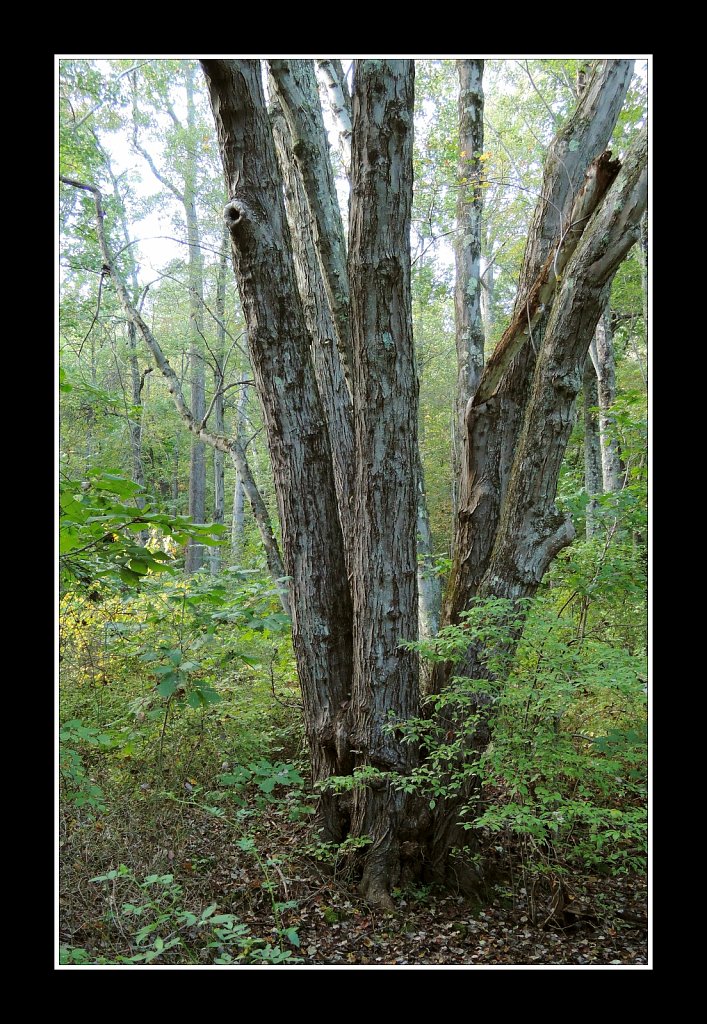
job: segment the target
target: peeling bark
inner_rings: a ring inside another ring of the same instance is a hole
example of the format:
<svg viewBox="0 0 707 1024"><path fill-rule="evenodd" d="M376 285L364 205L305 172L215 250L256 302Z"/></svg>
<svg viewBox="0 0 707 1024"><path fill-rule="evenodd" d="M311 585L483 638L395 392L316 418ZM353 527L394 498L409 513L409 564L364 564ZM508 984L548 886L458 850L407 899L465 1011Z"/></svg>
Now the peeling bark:
<svg viewBox="0 0 707 1024"><path fill-rule="evenodd" d="M574 420L574 405L581 383L587 352L606 301L614 274L640 233L640 221L647 202L647 139L645 131L638 136L627 157L624 168L590 222L568 267L552 309L543 346L538 357L531 395L517 449L494 550L478 591L481 596L519 597L532 596L554 556L574 538L573 524L559 513L554 503L561 463Z"/></svg>
<svg viewBox="0 0 707 1024"><path fill-rule="evenodd" d="M291 135L277 100L271 110L270 115L278 160L283 179L286 212L291 235L296 276L306 322L312 340L312 357L319 393L323 404L333 462L339 513L347 557L347 568L350 576L352 570L352 550L356 535L353 518L354 452L353 412L350 391L347 384L336 340L336 331L327 299L310 221L310 215L300 175L293 157Z"/></svg>
<svg viewBox="0 0 707 1024"><path fill-rule="evenodd" d="M270 60L269 64L275 91L290 130L295 161L301 176L312 219L312 229L335 328L341 362L349 388L352 377L351 328L349 320L349 284L346 261L346 244L340 213L314 69L312 62L304 60Z"/></svg>

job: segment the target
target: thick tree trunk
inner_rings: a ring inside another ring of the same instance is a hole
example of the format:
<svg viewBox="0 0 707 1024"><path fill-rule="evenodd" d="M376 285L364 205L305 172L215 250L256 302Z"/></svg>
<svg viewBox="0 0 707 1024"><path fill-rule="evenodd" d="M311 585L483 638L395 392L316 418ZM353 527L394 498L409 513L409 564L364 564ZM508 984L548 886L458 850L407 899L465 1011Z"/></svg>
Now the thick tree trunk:
<svg viewBox="0 0 707 1024"><path fill-rule="evenodd" d="M465 416L467 405L477 388L484 365L484 335L482 315L481 262L481 224L484 192L481 187L483 145L484 141L483 124L484 97L482 84L484 60L458 60L459 89L458 110L460 152L457 200L457 238L455 246L455 310L457 361L457 383L454 428L454 480L459 480L463 463L466 434Z"/></svg>
<svg viewBox="0 0 707 1024"><path fill-rule="evenodd" d="M602 462L597 408L598 404L597 377L591 355L587 354L584 364L582 387L583 393L584 445L584 483L587 500L585 515L585 529L587 541L593 537L596 529L596 517L598 505L597 496L603 492L602 481Z"/></svg>
<svg viewBox="0 0 707 1024"><path fill-rule="evenodd" d="M536 367L531 394L513 465L496 543L478 591L480 595L515 598L533 596L554 555L575 535L571 522L559 513L554 503L561 463L574 420L574 405L582 380L584 363L615 272L640 234L640 220L647 202L647 139L645 131L638 136L627 157L624 168L589 223L563 277L554 302Z"/></svg>
<svg viewBox="0 0 707 1024"><path fill-rule="evenodd" d="M278 160L284 183L285 206L290 230L298 288L312 344L312 357L319 393L323 404L333 462L339 512L347 557L349 576L353 568L351 554L356 538L353 520L354 452L353 412L351 398L336 340L336 330L327 298L311 225L311 218L300 174L293 157L291 135L280 106L276 100L270 114Z"/></svg>
<svg viewBox="0 0 707 1024"><path fill-rule="evenodd" d="M414 61L357 61L353 97L353 143L349 270L353 334L356 449L360 454L356 467L355 502L357 536L352 583L354 612L353 734L357 766L370 766L395 775L407 775L416 761L414 745L403 743L390 726L391 715L401 722L419 712L418 656L399 647L400 641L417 638L418 601L416 564L417 474L417 384L412 327L409 239L412 196L412 165ZM412 802L387 779L377 779L369 788L354 790L352 834L372 838L372 845L367 849L361 886L364 895L375 902L390 904L389 889L399 881L404 853L400 838L415 831L415 821L406 820Z"/></svg>
<svg viewBox="0 0 707 1024"><path fill-rule="evenodd" d="M625 170L602 201L603 189L597 186L597 172L606 167L609 154L597 159L609 138L630 79L631 62L608 62L594 75L573 116L552 145L546 165L545 179L524 261L519 295L510 327L488 363L476 393L467 410L468 452L462 476L462 500L458 518L456 556L445 604L443 623L456 622L475 596L516 599L533 595L554 555L573 537L573 528L553 505L560 466L574 418L574 405L589 344L614 271L632 243L645 196L645 136L632 153ZM443 876L450 849L468 842L468 834L453 823L473 795L471 783L459 798L438 802L427 864L431 876ZM454 664L454 674L476 679L488 679L487 653L470 646L461 662ZM476 701L481 718L469 745L469 757L485 746L490 738L483 709L488 700L480 693ZM433 692L441 692L449 681L451 665L440 662L433 673ZM516 626L509 627L508 648L512 650L518 635ZM590 171L580 191L581 174L589 162ZM443 711L438 724L447 725ZM525 332L525 342L514 332Z"/></svg>
<svg viewBox="0 0 707 1024"><path fill-rule="evenodd" d="M597 68L575 112L551 144L545 166L543 185L536 208L521 272L519 290L512 318L513 330L504 334L486 368L475 397L467 413L468 452L461 478L461 499L457 519L454 563L443 607L442 624L458 622L460 613L468 608L483 579L493 551L535 367L536 353L544 339L549 309L541 310L540 287L547 289L550 277L556 278L552 263L560 247L577 241L577 231L565 239L570 213L578 200L586 169L600 156L608 142L629 85L633 61L608 61ZM445 688L450 668L442 663L435 668L435 692ZM483 402L478 391L486 392Z"/></svg>
<svg viewBox="0 0 707 1024"><path fill-rule="evenodd" d="M331 164L327 135L324 125L313 62L305 60L270 60L269 64L275 93L290 129L293 155L301 177L311 216L311 225L336 334L339 353L345 377L350 387L352 362L351 347L351 327L349 317L349 284L346 262L346 244Z"/></svg>
<svg viewBox="0 0 707 1024"><path fill-rule="evenodd" d="M202 64L207 81L230 198L224 213L231 235L235 269L248 330L249 347L266 429L281 519L285 564L290 579L293 640L302 692L314 782L319 784L332 774L348 773L351 765L346 728L346 713L351 693L352 651L352 611L328 435L311 359L311 343L297 287L279 171L257 61L241 60L204 60ZM319 808L327 839L342 838L347 824L337 799L326 793Z"/></svg>

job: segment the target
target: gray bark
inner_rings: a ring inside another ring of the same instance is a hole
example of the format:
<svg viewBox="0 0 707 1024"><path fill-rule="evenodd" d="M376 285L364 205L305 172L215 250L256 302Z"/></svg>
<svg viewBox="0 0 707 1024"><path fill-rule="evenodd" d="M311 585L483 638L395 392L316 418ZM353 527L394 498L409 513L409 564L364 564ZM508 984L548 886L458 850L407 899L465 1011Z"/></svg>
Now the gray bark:
<svg viewBox="0 0 707 1024"><path fill-rule="evenodd" d="M354 447L353 408L336 339L336 330L327 298L316 249L310 214L301 178L293 156L291 134L277 99L270 113L278 160L283 179L286 214L290 230L297 283L307 326L311 337L312 357L318 388L324 410L333 462L339 513L347 557L347 567L350 576L352 569L351 550L356 541L353 519Z"/></svg>
<svg viewBox="0 0 707 1024"><path fill-rule="evenodd" d="M580 196L585 170L599 158L610 138L631 78L632 61L606 61L594 74L573 115L555 138L548 153L541 193L535 212L520 277L520 285L512 319L516 333L505 334L488 363L467 415L468 452L461 479L461 498L456 527L454 564L443 608L443 624L455 622L476 594L493 552L534 372L536 356L546 330L549 309L540 310L539 289L547 285L556 253L560 250L572 210ZM435 689L445 686L449 667L440 666L435 673ZM533 295L535 300L532 310L535 326L531 332L524 331ZM509 361L497 354L506 341L506 358L512 347L516 352ZM481 388L489 394L484 402L479 401ZM494 374L493 386L484 386Z"/></svg>
<svg viewBox="0 0 707 1024"><path fill-rule="evenodd" d="M417 502L418 585L419 597L418 607L419 613L419 633L422 638L434 637L438 633L441 611L442 591L440 578L434 567L429 515L427 505L423 466L418 456L417 475Z"/></svg>
<svg viewBox="0 0 707 1024"><path fill-rule="evenodd" d="M409 238L412 195L412 164L414 61L357 61L353 97L353 139L349 269L353 333L356 450L362 455L357 461L355 492L357 539L352 585L354 618L354 663L352 704L357 766L369 765L391 773L408 774L417 752L389 729L391 712L401 722L419 712L419 678L417 655L399 648L400 641L416 639L418 608L416 552L417 385L412 327ZM367 789L354 790L352 831L355 836L371 836L373 843L366 852L361 889L368 899L389 906L389 891L403 871L402 835L415 824L405 820L410 801L386 779Z"/></svg>
<svg viewBox="0 0 707 1024"><path fill-rule="evenodd" d="M249 349L266 430L281 520L285 563L290 579L293 641L302 692L314 783L325 781L328 775L346 773L350 767L345 720L351 689L352 649L352 611L329 443L310 353L311 342L297 288L283 193L257 60L204 60L202 64L207 82L230 199L223 214L230 229L235 270L248 330ZM345 825L338 800L325 793L319 809L327 838L341 837Z"/></svg>
<svg viewBox="0 0 707 1024"><path fill-rule="evenodd" d="M313 63L305 60L270 60L269 64L275 93L290 129L293 155L302 180L312 219L312 229L335 329L340 357L346 380L351 382L351 326L349 320L349 284L346 262L346 243L338 203L326 132L323 120Z"/></svg>
<svg viewBox="0 0 707 1024"><path fill-rule="evenodd" d="M621 488L621 463L619 447L614 418L612 411L616 396L614 348L609 306L607 302L597 325L590 352L597 379L597 397L600 410L599 427L603 492L614 493Z"/></svg>
<svg viewBox="0 0 707 1024"><path fill-rule="evenodd" d="M644 130L630 149L624 168L590 221L563 278L550 315L544 342L540 351L523 430L519 438L496 543L478 592L482 595L515 598L533 595L553 557L574 538L573 524L557 511L554 502L561 463L574 420L574 404L581 384L584 362L616 270L640 234L640 220L647 203L647 136Z"/></svg>
<svg viewBox="0 0 707 1024"><path fill-rule="evenodd" d="M481 230L483 199L481 180L483 165L480 159L484 144L483 121L484 96L482 84L484 60L458 60L459 89L458 110L460 152L456 218L457 222L457 238L455 246L455 310L457 361L457 385L454 427L454 479L459 480L464 459L465 415L467 405L477 388L484 365L484 333L481 309L482 297L480 266L481 256Z"/></svg>
<svg viewBox="0 0 707 1024"><path fill-rule="evenodd" d="M337 59L318 59L315 64L325 83L330 110L336 126L339 143L339 149L346 176L350 176L352 123L351 118L351 100L341 61Z"/></svg>
<svg viewBox="0 0 707 1024"><path fill-rule="evenodd" d="M641 222L641 236L640 240L641 252L642 300L644 327L644 335L647 346L648 342L648 281L649 259L648 216L648 211L646 211Z"/></svg>
<svg viewBox="0 0 707 1024"><path fill-rule="evenodd" d="M584 443L584 486L588 498L585 514L585 529L587 541L593 537L596 529L597 498L602 492L602 463L597 408L598 404L597 377L591 355L587 354L584 364L582 387L583 391Z"/></svg>

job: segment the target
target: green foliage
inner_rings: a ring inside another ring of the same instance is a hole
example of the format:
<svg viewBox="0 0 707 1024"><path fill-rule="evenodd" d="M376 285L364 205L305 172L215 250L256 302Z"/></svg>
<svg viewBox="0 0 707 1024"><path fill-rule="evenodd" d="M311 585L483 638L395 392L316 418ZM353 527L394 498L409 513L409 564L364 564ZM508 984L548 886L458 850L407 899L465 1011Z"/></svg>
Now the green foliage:
<svg viewBox="0 0 707 1024"><path fill-rule="evenodd" d="M118 911L116 902L111 898L109 914L124 932L132 935L131 944L139 951L130 956L119 955L113 959L102 957L92 958L85 949L62 945L60 952L60 963L65 965L106 964L146 964L166 958L170 950L178 951L192 962L199 960L199 947L209 952L209 959L216 965L241 964L277 964L298 962L292 951L254 936L248 926L231 913L217 914L218 904L213 902L198 914L185 910L183 904L183 886L176 882L173 873L148 875L141 880L123 863L117 868L90 879L94 883L102 883L111 891L130 892L133 899L123 901ZM277 937L296 948L300 945L296 928L280 926ZM297 904L292 903L279 905L280 909L289 909Z"/></svg>
<svg viewBox="0 0 707 1024"><path fill-rule="evenodd" d="M172 561L171 556L162 550L149 548L136 535L150 529L170 535L176 544L184 544L190 539L209 545L220 543L213 534L223 534L225 527L212 524L203 525L195 524L186 516L171 516L154 510L147 502L144 490L118 472L93 470L81 482L63 478L60 484L60 526L59 549L63 587L76 583L87 588L99 581L109 588L138 586L148 574L165 571ZM142 508L128 502L139 498L143 500Z"/></svg>
<svg viewBox="0 0 707 1024"><path fill-rule="evenodd" d="M410 741L421 740L428 751L422 765L400 786L426 795L433 807L439 798L455 797L474 776L482 785L482 803L467 804L462 811L463 827L517 837L522 843L528 865L534 870L580 867L614 873L646 867L646 836L647 733L644 659L594 638L576 644L548 600L535 600L514 658L509 636L516 633L523 611L506 601L479 602L457 626L442 630L437 639L417 645L431 659L455 660L472 644L486 652L485 667L491 679L456 678L447 692L427 699L428 716L402 725ZM468 756L481 716L491 730L492 742L477 758Z"/></svg>

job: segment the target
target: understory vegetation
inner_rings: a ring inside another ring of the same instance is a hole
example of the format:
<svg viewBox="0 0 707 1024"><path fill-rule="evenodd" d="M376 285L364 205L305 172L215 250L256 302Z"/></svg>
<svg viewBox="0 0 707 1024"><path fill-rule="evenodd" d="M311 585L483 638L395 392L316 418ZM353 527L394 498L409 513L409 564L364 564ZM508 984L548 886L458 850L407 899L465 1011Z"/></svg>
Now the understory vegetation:
<svg viewBox="0 0 707 1024"><path fill-rule="evenodd" d="M649 735L648 225L645 201L646 62L623 59L361 60L353 70L339 60L208 60L64 58L59 62L60 219L57 767L60 967L206 967L648 965Z"/></svg>
<svg viewBox="0 0 707 1024"><path fill-rule="evenodd" d="M556 568L532 606L515 656L495 664L490 710L494 740L474 770L481 782L477 801L462 810L470 844L456 856L478 862L483 882L476 902L417 886L397 892L395 913L378 916L355 898L350 865L351 843L324 843L317 832L289 627L269 578L259 570L230 569L216 578L204 573L186 579L175 569L146 577L138 589L125 589L118 568L107 572L102 583L69 587L61 600L61 962L68 964L280 964L348 961L338 942L341 921L365 922L356 961L391 944L398 956L381 962L435 963L434 947L412 954L406 937L431 928L415 919L439 904L445 926L440 933L463 948L485 906L499 906L516 926L516 946L530 926L577 942L582 925L635 929L646 914L639 879L645 875L647 758L645 590L628 520L612 548L595 541L578 544ZM457 678L442 699L458 730L441 735L431 732L429 716L404 724L410 740L423 739L427 756L405 784L431 803L460 789L468 769L459 757L480 713L472 696L490 683ZM508 606L489 600L471 609L462 623L419 645L426 659L453 659L474 636L492 653L508 626ZM333 788L375 784L375 771L331 781ZM600 585L610 554L612 586Z"/></svg>

